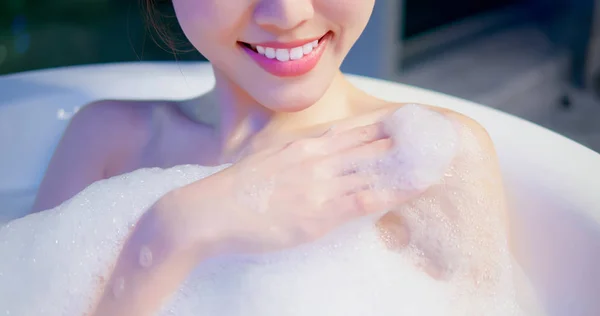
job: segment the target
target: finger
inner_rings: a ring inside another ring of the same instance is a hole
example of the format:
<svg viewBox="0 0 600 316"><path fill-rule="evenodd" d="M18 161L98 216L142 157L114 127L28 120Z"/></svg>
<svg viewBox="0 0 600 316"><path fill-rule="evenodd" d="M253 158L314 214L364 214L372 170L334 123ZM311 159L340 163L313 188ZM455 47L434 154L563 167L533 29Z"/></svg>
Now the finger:
<svg viewBox="0 0 600 316"><path fill-rule="evenodd" d="M338 206L335 201L339 199L344 199L349 196L357 194L362 191L381 191L374 194L380 198L385 198L395 193L393 190L386 190L386 181L383 174L357 172L339 177L330 178L326 181L320 181L310 188L310 195L314 197L318 201L317 204L322 205L323 211L329 212L329 208ZM372 194L374 193L363 193L366 194Z"/></svg>
<svg viewBox="0 0 600 316"><path fill-rule="evenodd" d="M437 280L441 280L443 277L443 269L433 261L427 258L424 258L422 262L418 265L422 270L432 278Z"/></svg>
<svg viewBox="0 0 600 316"><path fill-rule="evenodd" d="M381 170L371 171L362 170L358 172L349 173L339 177L331 177L326 181L322 181L321 189L325 188L325 189L329 196L342 196L356 193L360 191L371 190L379 190L381 194L395 194L401 197L415 195L416 193L407 191L403 192L394 185L394 182L390 181L388 174Z"/></svg>
<svg viewBox="0 0 600 316"><path fill-rule="evenodd" d="M392 147L393 143L391 139L385 138L358 147L352 148L336 154L325 157L317 162L317 168L322 168L329 171L328 177L334 177L362 171L364 172L377 173L377 163L382 160Z"/></svg>
<svg viewBox="0 0 600 316"><path fill-rule="evenodd" d="M378 186L380 176L375 174L363 173L354 173L339 177L332 178L324 184L331 190L330 196L344 196L356 193L360 191L371 190Z"/></svg>
<svg viewBox="0 0 600 316"><path fill-rule="evenodd" d="M410 240L410 233L406 225L402 216L391 211L386 214L378 221L376 225L381 235L382 240L388 249L395 251L399 251L405 248L409 244Z"/></svg>
<svg viewBox="0 0 600 316"><path fill-rule="evenodd" d="M388 137L382 123L377 123L369 125L357 127L342 133L314 138L305 138L291 142L282 148L282 152L286 152L286 161L297 161L312 157L318 157L327 156L345 150L349 149Z"/></svg>
<svg viewBox="0 0 600 316"><path fill-rule="evenodd" d="M338 122L327 131L326 130L326 134L338 134L347 131L356 127L356 126L363 125L367 122L380 122L385 121L385 119L390 113L388 109L383 111L373 111L367 114L362 115L347 119L342 122Z"/></svg>
<svg viewBox="0 0 600 316"><path fill-rule="evenodd" d="M423 191L411 191L380 188L376 186L375 187L357 191L344 196L337 197L330 200L325 203L340 219L349 219L355 217L359 217L396 208L397 207L408 202L421 194Z"/></svg>
<svg viewBox="0 0 600 316"><path fill-rule="evenodd" d="M327 203L329 204L328 208L335 219L342 222L358 217L364 216L385 210L386 208L388 197L385 197L383 192L372 190L361 190L357 192L335 198Z"/></svg>
<svg viewBox="0 0 600 316"><path fill-rule="evenodd" d="M318 138L323 141L323 145L327 150L329 154L331 154L347 150L379 140L384 139L389 137L382 122L377 122L369 125L356 127L342 132L336 131L336 133L326 133L324 137Z"/></svg>

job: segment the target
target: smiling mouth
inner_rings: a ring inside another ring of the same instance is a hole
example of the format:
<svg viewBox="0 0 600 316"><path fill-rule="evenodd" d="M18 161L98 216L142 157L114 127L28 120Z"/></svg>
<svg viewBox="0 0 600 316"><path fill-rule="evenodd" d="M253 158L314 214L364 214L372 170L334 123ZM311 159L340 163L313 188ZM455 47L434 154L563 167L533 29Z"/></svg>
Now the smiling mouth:
<svg viewBox="0 0 600 316"><path fill-rule="evenodd" d="M316 40L309 42L299 46L290 48L282 48L257 45L247 43L243 42L237 42L241 45L253 51L258 54L262 55L270 59L276 59L283 62L288 61L298 60L309 54L318 47L321 42L330 32L328 32L320 38Z"/></svg>

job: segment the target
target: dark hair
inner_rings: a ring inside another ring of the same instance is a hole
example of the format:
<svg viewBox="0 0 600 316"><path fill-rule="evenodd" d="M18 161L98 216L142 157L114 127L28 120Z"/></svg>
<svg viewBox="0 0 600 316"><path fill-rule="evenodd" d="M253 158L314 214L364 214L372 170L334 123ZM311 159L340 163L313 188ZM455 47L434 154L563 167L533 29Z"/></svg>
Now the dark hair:
<svg viewBox="0 0 600 316"><path fill-rule="evenodd" d="M145 17L146 27L150 34L153 41L160 47L164 48L173 53L183 53L193 51L195 50L186 39L177 21L171 0L140 0L142 7L145 12Z"/></svg>

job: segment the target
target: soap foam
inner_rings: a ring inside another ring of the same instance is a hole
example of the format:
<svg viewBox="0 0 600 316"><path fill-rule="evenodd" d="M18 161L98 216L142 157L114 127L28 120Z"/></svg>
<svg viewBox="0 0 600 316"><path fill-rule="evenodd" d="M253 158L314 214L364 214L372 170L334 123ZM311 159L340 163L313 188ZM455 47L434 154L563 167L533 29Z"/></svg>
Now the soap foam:
<svg viewBox="0 0 600 316"><path fill-rule="evenodd" d="M411 190L423 190L440 181L456 155L459 138L456 123L439 113L418 105L410 104L402 107L394 112L385 122L386 131L390 134L395 144L392 153L377 163L377 167L384 170L388 178L384 186L391 186L398 189ZM370 172L370 166L366 166L365 171Z"/></svg>
<svg viewBox="0 0 600 316"><path fill-rule="evenodd" d="M410 231L411 240L407 247L399 251L390 251L375 224L382 215L369 216L349 223L316 242L288 250L264 255L216 258L199 265L159 315L288 316L375 316L421 315L436 316L523 315L516 304L506 237L499 228L499 221L493 215L499 202L483 199L480 180L489 176L487 170L475 168L485 157L468 130L458 130L453 122L417 105L400 109L390 120L389 130L399 142L394 154L379 165L394 171L394 185L417 188L435 184L423 197L395 211L402 216ZM145 169L95 183L61 206L14 221L0 229L0 315L85 315L99 288L104 286L126 236L144 211L168 191L203 178L226 167L179 166L169 169ZM444 268L444 278L431 278L418 267L418 260L431 257ZM151 264L151 253L140 253L140 265ZM125 278L117 290L128 287ZM394 166L390 161L403 162ZM418 171L413 168L431 168Z"/></svg>
<svg viewBox="0 0 600 316"><path fill-rule="evenodd" d="M89 304L96 295L99 287L104 286L125 239L143 212L168 191L204 177L218 170L192 166L181 166L170 169L145 169L94 183L71 199L53 209L33 214L13 221L0 228L0 315L82 315L90 309Z"/></svg>
<svg viewBox="0 0 600 316"><path fill-rule="evenodd" d="M516 288L513 277L515 266L509 250L506 227L502 220L505 207L501 194L488 194L503 185L490 167L495 165L494 158L488 150L481 148L475 132L468 127L449 120L445 123L434 115L424 113L424 108L418 110L418 106L411 106L412 118L424 118L429 115L430 119L404 122L405 127L422 123L426 126L415 135L411 132L412 139L417 140L413 145L424 144L425 148L410 151L405 155L420 160L421 167L431 170L430 174L416 171L419 179L434 180L433 175L443 174L439 182L416 200L401 207L393 212L401 217L410 234L410 242L407 253L414 259L415 263L431 262L442 271L441 278L453 285L452 294L456 300L448 315L526 315L518 305ZM450 133L450 122L456 132ZM422 127L414 127L413 132ZM408 120L409 113L403 119Z"/></svg>

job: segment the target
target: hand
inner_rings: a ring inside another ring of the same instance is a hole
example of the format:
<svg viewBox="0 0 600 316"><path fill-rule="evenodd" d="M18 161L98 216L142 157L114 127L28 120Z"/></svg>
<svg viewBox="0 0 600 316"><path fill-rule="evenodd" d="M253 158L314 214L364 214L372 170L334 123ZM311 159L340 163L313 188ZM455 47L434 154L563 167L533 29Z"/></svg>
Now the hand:
<svg viewBox="0 0 600 316"><path fill-rule="evenodd" d="M385 170L361 172L361 166L372 165L386 155L392 146L392 141L385 132L381 122L335 134L328 133L320 137L295 141L281 148L272 149L250 155L231 167L204 179L173 192L169 198L172 202L161 217L172 223L167 229L177 236L178 243L193 243L209 249L214 255L257 253L280 250L318 239L340 225L354 218L385 210L402 203L419 192L401 192L385 185ZM180 220L171 221L174 217Z"/></svg>

